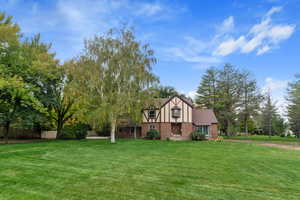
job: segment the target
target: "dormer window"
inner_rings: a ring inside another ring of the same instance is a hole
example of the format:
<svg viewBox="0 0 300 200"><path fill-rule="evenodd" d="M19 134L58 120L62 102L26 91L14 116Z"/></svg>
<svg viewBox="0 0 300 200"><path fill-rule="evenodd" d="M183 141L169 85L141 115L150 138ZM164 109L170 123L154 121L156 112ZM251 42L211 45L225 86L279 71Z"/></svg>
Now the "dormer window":
<svg viewBox="0 0 300 200"><path fill-rule="evenodd" d="M156 110L149 110L148 113L148 118L151 119L155 119L156 117Z"/></svg>
<svg viewBox="0 0 300 200"><path fill-rule="evenodd" d="M177 106L174 106L172 109L172 117L175 118L180 118L181 113L181 109Z"/></svg>

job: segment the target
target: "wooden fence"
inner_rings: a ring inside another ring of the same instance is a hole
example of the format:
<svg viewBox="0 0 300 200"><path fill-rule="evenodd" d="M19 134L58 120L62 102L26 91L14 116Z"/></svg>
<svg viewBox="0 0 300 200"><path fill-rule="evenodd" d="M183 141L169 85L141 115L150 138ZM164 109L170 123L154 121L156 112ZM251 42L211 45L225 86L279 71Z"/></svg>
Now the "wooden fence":
<svg viewBox="0 0 300 200"><path fill-rule="evenodd" d="M20 139L32 139L41 138L41 133L37 131L31 130L26 130L14 128L10 128L9 138ZM0 137L1 139L4 135L4 127L0 127Z"/></svg>

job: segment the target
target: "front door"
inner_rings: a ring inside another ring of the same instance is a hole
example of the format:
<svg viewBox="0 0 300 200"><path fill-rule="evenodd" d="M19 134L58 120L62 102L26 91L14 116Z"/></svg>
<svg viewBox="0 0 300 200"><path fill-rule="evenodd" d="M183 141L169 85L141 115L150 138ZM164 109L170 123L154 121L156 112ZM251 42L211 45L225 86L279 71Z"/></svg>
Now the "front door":
<svg viewBox="0 0 300 200"><path fill-rule="evenodd" d="M181 123L172 123L171 126L173 136L174 135L181 135Z"/></svg>

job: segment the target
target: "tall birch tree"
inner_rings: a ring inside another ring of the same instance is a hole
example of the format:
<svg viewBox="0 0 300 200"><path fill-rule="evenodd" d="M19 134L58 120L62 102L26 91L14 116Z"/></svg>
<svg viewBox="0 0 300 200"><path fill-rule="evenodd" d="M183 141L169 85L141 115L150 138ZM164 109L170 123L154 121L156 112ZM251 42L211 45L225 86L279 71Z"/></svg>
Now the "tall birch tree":
<svg viewBox="0 0 300 200"><path fill-rule="evenodd" d="M83 117L95 127L103 125L105 122L109 122L111 126L111 143L115 143L115 134L118 118L121 116L139 111L140 107L131 105L142 105L143 101L151 96L148 90L158 82L158 78L152 73L152 65L156 63L153 50L150 49L149 45L143 45L135 39L133 32L126 28L118 30L114 29L101 36L95 36L93 39L85 41L85 47L83 53L78 57L69 62L70 81L74 91L81 100L81 116Z"/></svg>

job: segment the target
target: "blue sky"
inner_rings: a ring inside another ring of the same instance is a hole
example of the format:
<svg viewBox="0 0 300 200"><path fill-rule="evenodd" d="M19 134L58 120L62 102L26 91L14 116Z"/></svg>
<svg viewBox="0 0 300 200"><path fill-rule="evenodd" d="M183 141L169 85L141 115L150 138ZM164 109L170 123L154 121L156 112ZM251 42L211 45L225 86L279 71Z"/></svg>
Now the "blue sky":
<svg viewBox="0 0 300 200"><path fill-rule="evenodd" d="M144 43L149 43L156 53L159 62L154 66L154 71L160 78L162 84L173 86L182 92L192 96L196 90L202 75L209 66L221 67L225 63L230 63L241 68L249 70L258 81L260 87L265 90L270 87L274 99L278 101L278 106L282 108L284 104L284 98L287 82L293 80L293 75L300 72L300 61L299 57L300 35L299 31L300 19L300 0L185 0L156 0L152 1L140 0L55 0L51 1L41 0L0 0L0 10L14 17L14 21L20 25L25 36L31 36L40 32L44 41L51 43L59 59L66 60L78 55L83 45L84 38L89 38L96 34L100 34L125 22L134 28L138 39Z"/></svg>

